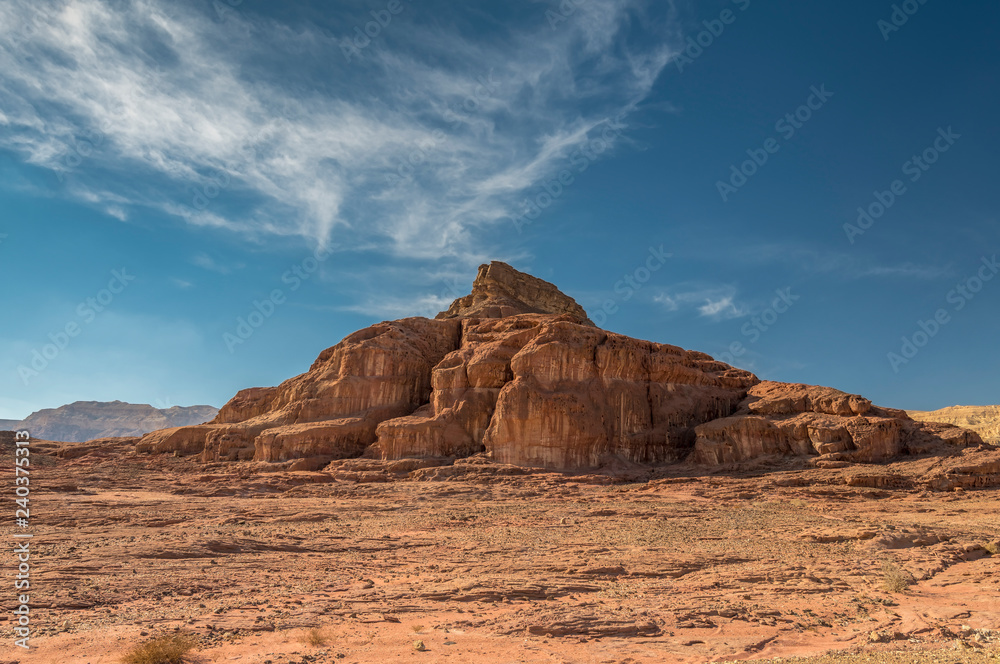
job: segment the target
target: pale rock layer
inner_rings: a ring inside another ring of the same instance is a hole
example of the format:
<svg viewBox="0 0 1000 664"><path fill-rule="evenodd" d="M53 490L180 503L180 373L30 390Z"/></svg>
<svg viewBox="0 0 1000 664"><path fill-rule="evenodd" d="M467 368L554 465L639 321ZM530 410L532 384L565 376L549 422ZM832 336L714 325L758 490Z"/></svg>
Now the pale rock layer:
<svg viewBox="0 0 1000 664"><path fill-rule="evenodd" d="M921 421L947 423L976 431L986 441L995 445L1000 444L1000 406L993 405L991 406L954 406L932 411L907 411L908 415L913 419Z"/></svg>

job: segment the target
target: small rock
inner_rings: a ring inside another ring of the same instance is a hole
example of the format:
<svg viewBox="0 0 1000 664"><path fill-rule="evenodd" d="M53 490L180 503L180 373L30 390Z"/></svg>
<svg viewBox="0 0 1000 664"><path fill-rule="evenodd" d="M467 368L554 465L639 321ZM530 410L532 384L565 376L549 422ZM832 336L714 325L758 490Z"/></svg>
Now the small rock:
<svg viewBox="0 0 1000 664"><path fill-rule="evenodd" d="M426 646L422 640L418 640L413 643L413 648L415 651L422 652L426 650Z"/></svg>

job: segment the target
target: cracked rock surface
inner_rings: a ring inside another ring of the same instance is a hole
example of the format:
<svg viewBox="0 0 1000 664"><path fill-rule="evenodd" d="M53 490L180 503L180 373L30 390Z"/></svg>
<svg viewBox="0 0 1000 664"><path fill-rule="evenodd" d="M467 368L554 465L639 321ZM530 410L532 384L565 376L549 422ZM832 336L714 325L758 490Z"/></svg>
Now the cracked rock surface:
<svg viewBox="0 0 1000 664"><path fill-rule="evenodd" d="M128 439L108 439L96 444L33 443L32 625L38 630L30 652L16 654L20 664L117 662L126 649L152 636L181 628L197 637L193 661L265 664L404 661L701 663L801 657L803 662L996 662L1000 615L1000 560L996 526L997 488L933 490L931 479L971 474L987 453L968 450L943 464L939 457L904 458L874 467L817 468L790 456L777 465L718 473L693 464L573 474L501 464L484 458L403 460L347 459L330 462L323 471L302 471L255 461L202 462L195 457L137 454ZM2 464L13 459L13 441L2 440ZM893 577L906 578L909 587L886 587Z"/></svg>
<svg viewBox="0 0 1000 664"><path fill-rule="evenodd" d="M411 318L380 323L354 333L321 354L307 372L272 387L241 390L208 424L159 430L141 437L136 446L139 452L196 455L205 462L250 460L266 463L298 462L297 470L316 470L333 461L361 457L389 460L440 458L461 459L483 454L496 463L569 471L639 465L653 467L688 462L710 467L788 457L807 458L821 465L882 462L907 454L955 454L966 448L985 447L977 433L945 424L915 422L902 411L877 407L867 399L830 388L759 380L751 373L716 361L704 353L629 337L596 328L579 305L553 285L497 261L480 267L470 295L458 299L435 319Z"/></svg>

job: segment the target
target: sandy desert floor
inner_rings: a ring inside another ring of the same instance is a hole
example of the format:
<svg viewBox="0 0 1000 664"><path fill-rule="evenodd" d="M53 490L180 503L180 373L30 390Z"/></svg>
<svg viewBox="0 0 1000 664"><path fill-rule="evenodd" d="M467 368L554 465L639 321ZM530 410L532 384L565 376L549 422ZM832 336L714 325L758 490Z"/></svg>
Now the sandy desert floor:
<svg viewBox="0 0 1000 664"><path fill-rule="evenodd" d="M342 461L323 472L292 472L242 463L204 465L188 458L136 456L124 445L95 446L84 457L56 458L35 447L32 479L33 649L13 648L13 589L4 600L2 663L102 664L116 662L127 649L152 636L178 629L190 631L200 642L190 661L256 664L383 662L507 662L633 664L649 662L1000 662L1000 564L997 510L999 491L933 492L863 488L844 484L840 471L787 466L772 472L701 476L678 469L642 477L573 476L473 463L413 470L414 462ZM888 591L886 579L914 576L909 589ZM2 529L10 543L14 528Z"/></svg>

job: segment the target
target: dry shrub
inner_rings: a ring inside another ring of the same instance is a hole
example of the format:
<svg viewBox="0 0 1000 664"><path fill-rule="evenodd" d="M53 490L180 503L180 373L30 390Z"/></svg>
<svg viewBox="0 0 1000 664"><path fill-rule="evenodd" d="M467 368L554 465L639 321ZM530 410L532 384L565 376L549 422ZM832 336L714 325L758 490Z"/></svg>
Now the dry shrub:
<svg viewBox="0 0 1000 664"><path fill-rule="evenodd" d="M182 633L174 633L153 638L136 646L122 657L122 664L185 664L186 656L196 645L195 640L189 635Z"/></svg>
<svg viewBox="0 0 1000 664"><path fill-rule="evenodd" d="M883 587L887 592L898 593L904 591L915 581L911 574L894 563L886 561L882 563L883 581Z"/></svg>
<svg viewBox="0 0 1000 664"><path fill-rule="evenodd" d="M303 636L303 641L310 646L317 647L325 646L327 643L327 637L320 628L312 628Z"/></svg>

